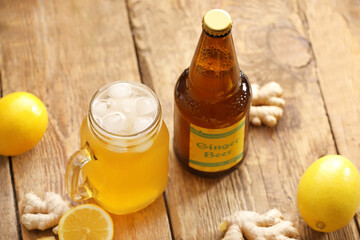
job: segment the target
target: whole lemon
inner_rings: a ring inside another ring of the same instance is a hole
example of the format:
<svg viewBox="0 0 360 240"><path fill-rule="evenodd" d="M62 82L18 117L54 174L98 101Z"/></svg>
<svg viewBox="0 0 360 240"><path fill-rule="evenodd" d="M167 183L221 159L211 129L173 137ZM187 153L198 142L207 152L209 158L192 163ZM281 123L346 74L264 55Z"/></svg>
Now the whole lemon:
<svg viewBox="0 0 360 240"><path fill-rule="evenodd" d="M356 212L360 202L360 176L355 166L346 158L339 155L329 155L321 158L314 162L306 171L300 180L297 192L297 203L300 214L306 223L314 230L322 232L333 232L343 227L352 219Z"/></svg>
<svg viewBox="0 0 360 240"><path fill-rule="evenodd" d="M0 155L12 156L21 154L31 149L39 142L46 130L48 122L47 110L42 102L37 97L30 93L24 92L16 92L7 95L0 99Z"/></svg>

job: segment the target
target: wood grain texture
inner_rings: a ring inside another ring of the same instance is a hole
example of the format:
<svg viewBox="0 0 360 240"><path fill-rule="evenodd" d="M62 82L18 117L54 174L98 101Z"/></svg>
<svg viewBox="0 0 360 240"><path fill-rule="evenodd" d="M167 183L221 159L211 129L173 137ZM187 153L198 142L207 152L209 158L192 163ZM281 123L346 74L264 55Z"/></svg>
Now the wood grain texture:
<svg viewBox="0 0 360 240"><path fill-rule="evenodd" d="M306 21L296 1L208 1L204 2L187 0L155 2L151 1L129 0L130 15L143 79L154 88L160 99L164 110L165 120L172 135L173 93L174 85L181 72L189 65L201 31L201 20L204 13L213 8L222 8L229 11L233 18L233 34L240 67L248 75L251 82L263 83L276 80L284 87L287 102L283 117L276 128L251 128L249 152L244 162L239 169L226 177L215 179L208 179L195 176L183 170L172 152L169 176L169 183L166 194L175 239L215 239L220 237L218 226L223 217L237 210L255 210L262 213L273 207L279 208L286 218L294 221L301 233L301 239L358 239L358 233L354 221L341 230L331 234L324 234L313 231L301 220L296 207L296 191L299 178L310 164L321 156L337 153L316 73L316 64L308 37Z"/></svg>
<svg viewBox="0 0 360 240"><path fill-rule="evenodd" d="M338 1L333 0L327 1L324 5L322 1L301 0L301 9L307 20L309 36L317 62L317 67L318 75L321 87L335 139L339 152L350 159L360 168L360 129L359 125L360 119L360 105L356 103L360 100L360 69L359 65L360 59L360 2L352 0Z"/></svg>
<svg viewBox="0 0 360 240"><path fill-rule="evenodd" d="M17 239L19 238L18 234L16 212L16 206L11 179L9 164L9 159L6 157L0 156L0 182L1 186L0 197L0 211L4 217L0 217L0 239Z"/></svg>
<svg viewBox="0 0 360 240"><path fill-rule="evenodd" d="M273 207L279 208L287 219L294 221L301 233L301 239L360 239L358 228L353 220L342 230L329 234L318 233L310 229L299 216L296 207L296 190L299 178L310 164L320 156L338 152L352 160L359 167L359 123L360 75L360 6L358 1L350 0L316 1L312 0L236 1L227 0L195 1L186 0L152 1L128 0L127 7L125 1L73 0L56 1L52 0L2 0L0 4L0 68L4 95L16 91L30 91L43 100L49 112L49 125L45 136L35 148L27 153L12 159L16 193L20 200L27 191L34 191L40 194L46 191L54 191L66 196L64 189L64 174L66 159L77 149L80 123L85 115L92 94L104 83L120 79L129 79L140 81L136 57L127 14L128 7L143 81L157 92L161 102L167 125L172 137L173 127L173 91L175 82L183 70L190 64L201 30L201 18L206 11L215 8L224 8L230 12L234 21L233 36L241 69L248 75L251 82L263 83L276 80L284 87L286 100L285 115L276 128L250 128L250 146L247 157L238 170L227 176L215 180L194 176L183 169L171 152L169 184L165 193L175 239L219 239L218 226L222 218L237 210L254 210L262 213ZM160 198L149 207L135 214L113 217L115 224L115 239L171 239L164 199ZM1 209L8 216L0 220L0 239L18 239L16 225L16 211L11 181L8 159L0 157ZM50 231L28 231L22 228L23 239L34 239L38 237L52 235ZM359 213L356 222L360 222Z"/></svg>
<svg viewBox="0 0 360 240"><path fill-rule="evenodd" d="M314 54L317 60L317 68L318 76L332 129L339 154L348 157L360 170L360 129L359 125L360 119L360 105L358 104L360 97L360 2L352 0L338 1L333 0L327 1L324 5L322 1L301 0L299 5L308 23L309 40L311 40ZM358 212L357 217L358 224L360 221L360 216Z"/></svg>
<svg viewBox="0 0 360 240"><path fill-rule="evenodd" d="M13 168L17 195L21 200L26 192L33 191L41 195L46 191L53 191L65 195L64 182L65 166L67 159L79 146L79 135L80 124L87 111L91 96L101 86L108 82L122 79L140 81L135 51L129 25L125 1L74 0L56 1L39 0L21 1L6 0L0 2L0 68L3 74L3 87L4 95L16 91L28 91L33 93L43 100L48 110L49 118L48 128L43 138L37 146L29 152L13 158ZM112 216L115 223L115 239L170 239L170 233L164 201L161 197L153 204L139 213L125 216ZM51 235L51 231L28 231L22 227L23 239L33 239L37 237ZM19 203L20 215L22 208L21 202Z"/></svg>
<svg viewBox="0 0 360 240"><path fill-rule="evenodd" d="M0 195L0 211L5 217L0 218L0 228L1 238L10 239L19 239L18 232L17 215L16 208L16 204L15 197L13 191L13 186L11 178L10 159L4 156L0 156L0 182L1 186ZM2 97L2 81L1 68L0 71L0 97Z"/></svg>

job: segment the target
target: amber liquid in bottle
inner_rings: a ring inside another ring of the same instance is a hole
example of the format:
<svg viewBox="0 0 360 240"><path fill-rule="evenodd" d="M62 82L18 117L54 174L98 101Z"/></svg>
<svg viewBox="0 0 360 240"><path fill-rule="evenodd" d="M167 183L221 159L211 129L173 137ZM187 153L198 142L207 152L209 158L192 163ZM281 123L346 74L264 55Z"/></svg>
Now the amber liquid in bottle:
<svg viewBox="0 0 360 240"><path fill-rule="evenodd" d="M224 36L212 36L203 30L190 67L183 72L176 83L175 90L174 125L174 148L177 158L187 170L198 175L211 177L226 174L237 168L242 161L246 153L248 144L247 140L249 125L248 115L251 103L251 88L246 76L239 68L236 57L232 36L230 31ZM239 151L240 154L234 155L233 151ZM212 143L214 135L217 142ZM194 160L191 155L199 158ZM203 139L203 133L207 134ZM199 165L190 164L194 162ZM211 134L214 130L216 134Z"/></svg>

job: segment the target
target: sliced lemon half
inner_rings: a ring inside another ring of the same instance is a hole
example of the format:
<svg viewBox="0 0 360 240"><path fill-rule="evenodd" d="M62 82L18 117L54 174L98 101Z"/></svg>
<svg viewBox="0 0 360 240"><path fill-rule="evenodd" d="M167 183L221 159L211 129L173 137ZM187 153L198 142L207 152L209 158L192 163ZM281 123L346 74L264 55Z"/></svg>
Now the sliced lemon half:
<svg viewBox="0 0 360 240"><path fill-rule="evenodd" d="M60 240L112 240L114 232L113 222L109 214L105 210L98 206L93 204L84 204L75 207L70 210L64 214L60 220L59 225L58 231Z"/></svg>

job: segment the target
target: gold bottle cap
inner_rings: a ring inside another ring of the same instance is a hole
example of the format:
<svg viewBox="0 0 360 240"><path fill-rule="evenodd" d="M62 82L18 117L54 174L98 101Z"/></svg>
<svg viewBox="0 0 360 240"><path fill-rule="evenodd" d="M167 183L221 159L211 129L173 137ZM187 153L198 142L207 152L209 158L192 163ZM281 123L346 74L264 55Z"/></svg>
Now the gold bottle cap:
<svg viewBox="0 0 360 240"><path fill-rule="evenodd" d="M232 20L230 14L224 10L220 9L214 9L209 11L204 15L202 24L203 26L204 31L210 35L217 36L221 36L225 35L230 32L232 25Z"/></svg>

